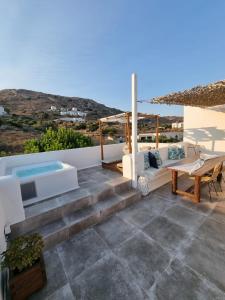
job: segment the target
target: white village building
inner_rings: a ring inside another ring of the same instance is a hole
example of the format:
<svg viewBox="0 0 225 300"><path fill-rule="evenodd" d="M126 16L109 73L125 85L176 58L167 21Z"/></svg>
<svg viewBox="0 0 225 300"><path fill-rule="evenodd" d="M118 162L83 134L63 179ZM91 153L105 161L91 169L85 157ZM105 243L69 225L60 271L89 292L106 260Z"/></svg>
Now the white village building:
<svg viewBox="0 0 225 300"><path fill-rule="evenodd" d="M7 114L3 106L0 106L0 116L6 115Z"/></svg>

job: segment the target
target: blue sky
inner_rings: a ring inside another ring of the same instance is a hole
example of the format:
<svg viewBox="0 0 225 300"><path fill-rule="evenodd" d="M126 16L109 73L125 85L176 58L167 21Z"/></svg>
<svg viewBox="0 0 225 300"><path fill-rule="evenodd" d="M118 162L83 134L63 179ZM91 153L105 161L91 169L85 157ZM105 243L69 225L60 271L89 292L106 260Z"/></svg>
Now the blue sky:
<svg viewBox="0 0 225 300"><path fill-rule="evenodd" d="M225 61L225 40L224 36L225 20L225 0L190 0L186 1L174 0L79 0L0 0L0 89L7 88L23 88L64 95L85 97L92 98L107 105L125 110L130 110L130 77L132 72L136 72L138 76L138 90L139 98L146 99L206 83L224 79ZM159 113L163 115L181 115L183 111L181 107L158 106L145 104L139 104L139 111L144 111L148 113Z"/></svg>

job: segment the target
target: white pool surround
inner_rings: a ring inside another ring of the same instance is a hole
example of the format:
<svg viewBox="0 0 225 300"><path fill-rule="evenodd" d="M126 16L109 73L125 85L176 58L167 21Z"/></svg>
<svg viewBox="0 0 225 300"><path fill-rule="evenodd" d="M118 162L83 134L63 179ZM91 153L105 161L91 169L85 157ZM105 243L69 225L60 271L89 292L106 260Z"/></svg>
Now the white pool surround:
<svg viewBox="0 0 225 300"><path fill-rule="evenodd" d="M12 169L12 176L16 177L20 182L22 197L24 201L24 205L30 204L39 201L73 190L79 188L77 174L77 168L66 163L59 161L50 161L48 162L40 163L36 164L26 165L20 167L16 167Z"/></svg>

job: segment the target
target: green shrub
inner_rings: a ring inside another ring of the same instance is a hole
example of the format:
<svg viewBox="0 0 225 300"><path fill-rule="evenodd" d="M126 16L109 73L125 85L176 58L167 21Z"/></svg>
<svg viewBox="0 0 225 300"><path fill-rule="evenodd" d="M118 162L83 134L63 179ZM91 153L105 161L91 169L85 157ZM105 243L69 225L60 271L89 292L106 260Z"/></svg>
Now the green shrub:
<svg viewBox="0 0 225 300"><path fill-rule="evenodd" d="M102 133L105 134L113 135L117 133L118 130L116 128L112 127L108 127L108 128L103 129Z"/></svg>
<svg viewBox="0 0 225 300"><path fill-rule="evenodd" d="M92 132L96 131L97 129L98 131L99 125L98 123L91 123L89 124L88 125L88 130Z"/></svg>
<svg viewBox="0 0 225 300"><path fill-rule="evenodd" d="M86 147L91 146L93 145L92 141L90 137L87 137L80 133L76 132L73 129L61 127L59 129L55 130L51 128L47 129L45 133L41 135L42 136L38 139L32 139L25 142L25 147L24 145L25 153L30 153L61 150L69 149Z"/></svg>
<svg viewBox="0 0 225 300"><path fill-rule="evenodd" d="M36 234L20 236L13 240L10 244L9 248L4 252L1 255L3 259L2 263L2 267L4 268L8 268L12 271L20 272L30 267L36 263L41 256L42 250L44 246L44 243L42 238L39 234L35 233Z"/></svg>

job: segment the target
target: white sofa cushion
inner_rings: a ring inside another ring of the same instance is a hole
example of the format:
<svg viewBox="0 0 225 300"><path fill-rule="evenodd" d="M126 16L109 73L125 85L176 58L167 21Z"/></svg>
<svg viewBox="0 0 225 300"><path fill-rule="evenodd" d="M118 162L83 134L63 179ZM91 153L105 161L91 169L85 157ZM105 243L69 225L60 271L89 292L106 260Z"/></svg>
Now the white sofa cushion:
<svg viewBox="0 0 225 300"><path fill-rule="evenodd" d="M177 162L182 161L180 160L172 160L166 159L168 160L163 161L162 167L166 167Z"/></svg>
<svg viewBox="0 0 225 300"><path fill-rule="evenodd" d="M163 174L168 171L167 169L163 168L155 169L157 168L150 167L150 168L144 171L142 175L143 176L149 177L149 178L153 177L157 177Z"/></svg>

